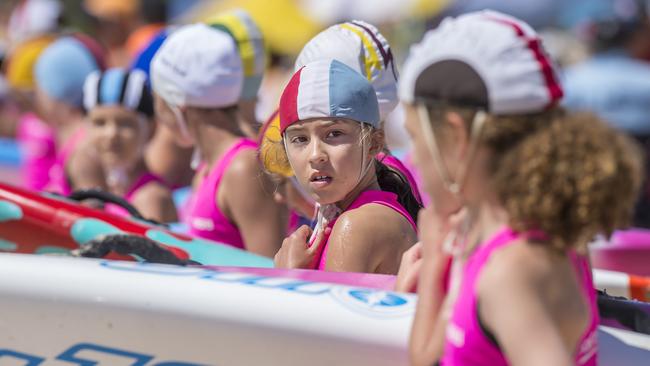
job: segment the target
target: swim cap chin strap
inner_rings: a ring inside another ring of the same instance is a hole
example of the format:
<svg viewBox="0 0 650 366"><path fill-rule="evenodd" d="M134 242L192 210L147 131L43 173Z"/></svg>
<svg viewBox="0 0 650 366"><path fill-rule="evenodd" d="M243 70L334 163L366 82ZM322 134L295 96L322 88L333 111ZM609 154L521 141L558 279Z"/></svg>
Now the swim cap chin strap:
<svg viewBox="0 0 650 366"><path fill-rule="evenodd" d="M474 158L487 116L486 112L482 110L478 111L473 118L470 136L470 142L468 158L466 164L462 165L458 175L457 181L453 180L448 171L444 166L441 152L437 143L428 111L427 106L423 104L416 105L418 116L418 120L424 135L425 140L436 170L441 178L446 189L455 196L459 198L461 190L465 182L470 161Z"/></svg>
<svg viewBox="0 0 650 366"><path fill-rule="evenodd" d="M186 120L181 111L179 107L171 103L165 102L169 107L172 111L174 115L180 131L182 142L183 147L188 147L194 145L194 150L191 159L190 166L192 170L197 170L201 163L201 154L199 148L194 139L189 132Z"/></svg>

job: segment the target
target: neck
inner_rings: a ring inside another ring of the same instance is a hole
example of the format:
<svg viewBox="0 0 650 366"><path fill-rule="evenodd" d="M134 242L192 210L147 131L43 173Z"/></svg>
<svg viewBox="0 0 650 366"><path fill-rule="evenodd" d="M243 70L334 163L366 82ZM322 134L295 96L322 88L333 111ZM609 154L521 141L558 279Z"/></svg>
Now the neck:
<svg viewBox="0 0 650 366"><path fill-rule="evenodd" d="M222 158L225 153L236 141L244 136L238 128L223 128L211 123L199 123L197 127L198 136L197 139L197 145L201 155L201 160L211 166L217 161Z"/></svg>
<svg viewBox="0 0 650 366"><path fill-rule="evenodd" d="M147 172L147 168L144 159L139 159L136 163L129 167L124 167L125 180L121 182L115 182L110 186L108 187L111 192L122 195L126 194L130 188L140 177L143 174ZM107 172L107 168L105 174L105 176Z"/></svg>
<svg viewBox="0 0 650 366"><path fill-rule="evenodd" d="M378 183L375 170L373 166L365 175L360 181L354 189L342 200L336 203L336 206L342 210L347 209L357 198L361 193L366 191L373 190L380 190L380 187Z"/></svg>
<svg viewBox="0 0 650 366"><path fill-rule="evenodd" d="M500 205L493 201L486 201L472 207L468 207L468 218L471 226L468 231L466 240L468 250L471 251L477 246L494 236L498 231L507 226L509 222L507 212Z"/></svg>

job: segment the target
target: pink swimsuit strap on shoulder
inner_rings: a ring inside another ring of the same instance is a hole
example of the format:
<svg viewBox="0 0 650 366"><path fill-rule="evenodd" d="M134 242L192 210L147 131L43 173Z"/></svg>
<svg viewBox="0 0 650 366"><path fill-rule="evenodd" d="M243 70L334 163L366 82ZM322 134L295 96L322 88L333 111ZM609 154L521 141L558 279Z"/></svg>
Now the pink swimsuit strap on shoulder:
<svg viewBox="0 0 650 366"><path fill-rule="evenodd" d="M123 198L129 203L133 203L133 200L138 191L150 183L158 183L166 187L167 187L163 179L149 172L146 172L139 177L131 186L124 196ZM128 217L131 215L124 209L116 205L111 204L107 204L104 211L123 217Z"/></svg>
<svg viewBox="0 0 650 366"><path fill-rule="evenodd" d="M239 248L244 249L245 247L244 241L236 225L229 220L222 212L216 202L217 194L222 177L229 167L234 159L243 151L248 150L255 150L259 146L253 140L242 138L233 145L214 166L192 194L188 203L186 214L186 218L189 229L188 234L226 244Z"/></svg>
<svg viewBox="0 0 650 366"><path fill-rule="evenodd" d="M417 225L411 217L408 212L398 201L397 197L394 193L383 191L371 190L369 191L365 191L360 194L346 210L347 212L368 204L378 204L392 209L400 214L405 217L417 233ZM329 241L329 237L325 237L326 242L319 263L318 270L324 270L326 266ZM337 220L333 220L332 222L328 223L328 227L333 228Z"/></svg>
<svg viewBox="0 0 650 366"><path fill-rule="evenodd" d="M440 363L446 366L465 366L469 365L478 366L486 365L495 366L507 366L508 362L503 353L494 340L489 338L481 323L478 314L478 297L476 291L477 282L482 269L495 251L506 246L521 242L516 239L525 236L532 236L536 233L518 233L506 227L496 234L483 245L478 248L465 264L463 278L458 295L446 332L443 361ZM588 264L584 258L571 256L574 267L580 279L582 288L591 308L591 321L580 342L575 357L576 364L583 366L595 366L597 353L597 337L598 314L595 293Z"/></svg>

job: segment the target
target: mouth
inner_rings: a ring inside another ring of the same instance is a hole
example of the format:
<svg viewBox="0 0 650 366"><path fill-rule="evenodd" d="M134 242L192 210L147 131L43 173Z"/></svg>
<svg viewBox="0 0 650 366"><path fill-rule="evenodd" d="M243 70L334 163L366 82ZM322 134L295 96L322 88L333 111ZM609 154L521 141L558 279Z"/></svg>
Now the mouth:
<svg viewBox="0 0 650 366"><path fill-rule="evenodd" d="M328 185L332 182L333 178L331 176L321 173L315 173L311 175L310 180L310 185L314 188L322 188Z"/></svg>

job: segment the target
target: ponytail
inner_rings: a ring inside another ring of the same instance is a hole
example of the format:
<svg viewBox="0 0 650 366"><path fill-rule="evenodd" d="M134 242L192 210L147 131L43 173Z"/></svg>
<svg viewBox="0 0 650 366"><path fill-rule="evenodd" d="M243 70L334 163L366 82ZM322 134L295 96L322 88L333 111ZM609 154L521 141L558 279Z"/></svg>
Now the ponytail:
<svg viewBox="0 0 650 366"><path fill-rule="evenodd" d="M405 208L415 223L417 222L418 213L422 207L420 203L415 196L412 188L407 180L402 173L388 166L377 160L375 160L375 167L378 183L382 191L386 191L396 194L398 198L398 202Z"/></svg>

